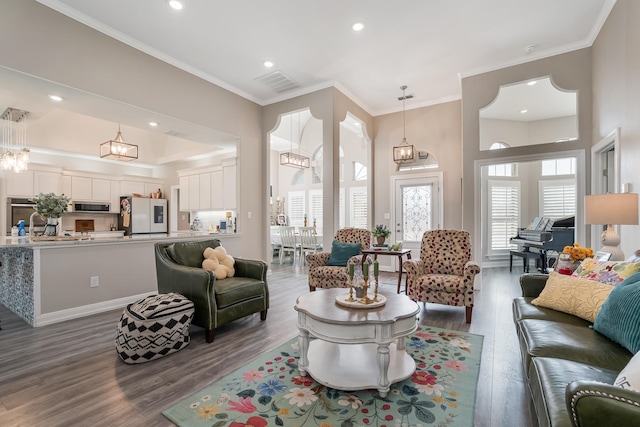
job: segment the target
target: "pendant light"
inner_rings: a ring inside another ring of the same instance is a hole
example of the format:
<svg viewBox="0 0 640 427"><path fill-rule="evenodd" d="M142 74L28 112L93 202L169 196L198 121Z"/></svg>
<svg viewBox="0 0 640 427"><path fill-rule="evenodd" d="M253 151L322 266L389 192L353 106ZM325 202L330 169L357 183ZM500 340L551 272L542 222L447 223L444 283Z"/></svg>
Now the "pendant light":
<svg viewBox="0 0 640 427"><path fill-rule="evenodd" d="M16 172L21 172L27 170L30 156L30 151L26 146L26 120L29 115L29 112L8 107L0 117L2 124L2 152L0 155L0 169Z"/></svg>
<svg viewBox="0 0 640 427"><path fill-rule="evenodd" d="M393 146L393 161L399 165L403 164L412 163L415 161L415 149L413 145L409 145L406 138L406 119L405 100L413 97L413 95L405 96L405 91L408 86L404 85L399 88L403 91L403 95L398 99L403 101L403 139L399 146Z"/></svg>
<svg viewBox="0 0 640 427"><path fill-rule="evenodd" d="M300 129L300 115L298 112L297 116L298 124L298 152L297 154L293 152L293 114L290 114L290 152L280 153L280 164L282 165L289 166L302 169L310 167L310 158L300 154L300 145L301 140Z"/></svg>
<svg viewBox="0 0 640 427"><path fill-rule="evenodd" d="M126 143L123 138L120 129L120 124L116 138L105 142L100 145L100 157L103 158L122 161L129 161L138 159L138 146L133 144Z"/></svg>

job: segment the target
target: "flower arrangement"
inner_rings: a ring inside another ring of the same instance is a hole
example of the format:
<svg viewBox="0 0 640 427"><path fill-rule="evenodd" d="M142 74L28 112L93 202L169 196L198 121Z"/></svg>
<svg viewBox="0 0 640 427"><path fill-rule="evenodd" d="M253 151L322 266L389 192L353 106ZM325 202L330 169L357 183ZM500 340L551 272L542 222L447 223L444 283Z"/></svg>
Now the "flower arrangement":
<svg viewBox="0 0 640 427"><path fill-rule="evenodd" d="M572 261L580 261L590 257L592 258L594 256L594 252L592 248L581 247L578 243L575 243L571 246L565 246L562 252L570 255Z"/></svg>
<svg viewBox="0 0 640 427"><path fill-rule="evenodd" d="M372 233L374 237L382 237L387 238L391 235L391 231L384 225L377 225L372 229Z"/></svg>
<svg viewBox="0 0 640 427"><path fill-rule="evenodd" d="M45 218L60 218L68 209L68 204L70 199L63 194L57 195L54 193L49 193L45 194L41 193L31 199L35 203L34 208L39 215Z"/></svg>

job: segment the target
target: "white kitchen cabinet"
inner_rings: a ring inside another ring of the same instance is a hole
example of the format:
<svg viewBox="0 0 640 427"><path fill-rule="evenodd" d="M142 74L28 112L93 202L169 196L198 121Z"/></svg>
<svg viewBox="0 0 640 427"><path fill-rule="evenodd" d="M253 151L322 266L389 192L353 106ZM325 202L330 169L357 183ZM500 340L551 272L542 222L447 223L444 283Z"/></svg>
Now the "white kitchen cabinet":
<svg viewBox="0 0 640 427"><path fill-rule="evenodd" d="M190 193L189 182L189 176L180 176L179 179L180 192L179 195L179 211L190 211L189 200Z"/></svg>
<svg viewBox="0 0 640 427"><path fill-rule="evenodd" d="M34 197L34 171L25 171L18 173L8 171L4 173L6 178L6 192L8 196Z"/></svg>
<svg viewBox="0 0 640 427"><path fill-rule="evenodd" d="M211 190L212 186L212 182L211 173L208 172L206 173L199 174L199 195L200 193L199 202L199 209L210 209L212 206L212 192Z"/></svg>
<svg viewBox="0 0 640 427"><path fill-rule="evenodd" d="M67 175L62 175L61 182L62 193L66 196L70 198L72 194L72 183L71 176Z"/></svg>
<svg viewBox="0 0 640 427"><path fill-rule="evenodd" d="M120 213L120 182L112 180L110 183L111 190L110 211L112 213Z"/></svg>
<svg viewBox="0 0 640 427"><path fill-rule="evenodd" d="M150 193L157 193L159 189L162 193L162 198L165 198L164 187L162 184L145 182L144 185L144 190L143 197L148 197Z"/></svg>
<svg viewBox="0 0 640 427"><path fill-rule="evenodd" d="M222 169L211 172L212 180L212 184L211 188L212 192L212 199L211 208L216 209L224 209L224 180L223 173Z"/></svg>
<svg viewBox="0 0 640 427"><path fill-rule="evenodd" d="M91 197L90 201L107 202L111 201L111 180L92 178L92 186Z"/></svg>
<svg viewBox="0 0 640 427"><path fill-rule="evenodd" d="M200 198L200 184L199 175L191 175L188 177L189 181L189 201L188 205L190 210L195 210L200 209L199 196Z"/></svg>
<svg viewBox="0 0 640 427"><path fill-rule="evenodd" d="M236 209L237 201L237 168L235 163L227 165L223 164L223 181L224 187L223 191L224 197L224 201L223 199L225 209Z"/></svg>
<svg viewBox="0 0 640 427"><path fill-rule="evenodd" d="M50 193L60 194L61 174L54 172L38 171L33 172L34 179L33 188L33 194L36 195L41 193L45 194Z"/></svg>
<svg viewBox="0 0 640 427"><path fill-rule="evenodd" d="M71 197L72 201L92 201L92 179L88 177L72 176L71 179Z"/></svg>
<svg viewBox="0 0 640 427"><path fill-rule="evenodd" d="M120 182L120 196L130 196L134 194L139 194L145 196L145 183L141 181L124 180ZM146 195L148 198L148 193Z"/></svg>

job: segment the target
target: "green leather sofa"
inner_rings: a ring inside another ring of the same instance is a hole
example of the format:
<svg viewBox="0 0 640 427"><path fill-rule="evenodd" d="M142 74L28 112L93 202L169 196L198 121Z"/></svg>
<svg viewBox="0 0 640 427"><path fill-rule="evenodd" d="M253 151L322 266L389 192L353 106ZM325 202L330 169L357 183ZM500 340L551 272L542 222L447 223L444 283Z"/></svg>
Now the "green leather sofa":
<svg viewBox="0 0 640 427"><path fill-rule="evenodd" d="M600 427L609 426L640 426L640 393L620 388L612 385L619 373L633 356L629 351L590 328L591 323L575 316L550 309L536 306L530 303L544 288L548 276L543 274L526 274L519 278L523 297L514 298L512 306L514 321L520 345L525 381L528 385L539 427L551 426L555 427L584 426Z"/></svg>
<svg viewBox="0 0 640 427"><path fill-rule="evenodd" d="M201 265L204 259L203 251L208 247L214 248L221 245L218 239L197 241L167 243L163 242L155 244L155 253L157 280L159 293L175 292L183 295L194 303L195 312L192 323L205 329L207 343L213 342L215 329L234 320L259 312L262 320L266 320L269 303L269 295L266 277L267 273L267 265L264 261L235 258L235 276L218 281L214 272L202 269Z"/></svg>

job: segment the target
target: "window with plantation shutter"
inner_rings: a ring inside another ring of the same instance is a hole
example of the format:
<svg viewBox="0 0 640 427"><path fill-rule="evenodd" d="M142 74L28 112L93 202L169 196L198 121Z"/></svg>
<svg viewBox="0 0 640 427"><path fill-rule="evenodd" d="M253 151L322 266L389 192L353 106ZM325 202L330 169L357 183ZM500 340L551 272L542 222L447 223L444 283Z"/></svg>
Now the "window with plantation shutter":
<svg viewBox="0 0 640 427"><path fill-rule="evenodd" d="M305 191L289 191L288 194L288 211L287 213L289 221L288 226L303 226L303 222L305 205Z"/></svg>
<svg viewBox="0 0 640 427"><path fill-rule="evenodd" d="M576 209L576 188L575 181L571 179L565 180L551 180L539 182L539 196L540 216L548 217L554 220L566 216L575 215Z"/></svg>
<svg viewBox="0 0 640 427"><path fill-rule="evenodd" d="M488 180L489 200L488 207L490 220L488 225L489 231L489 237L490 253L496 254L517 247L510 243L510 238L515 237L518 233L520 202L520 183L516 181L508 181Z"/></svg>
<svg viewBox="0 0 640 427"><path fill-rule="evenodd" d="M349 200L350 206L350 222L348 226L356 228L368 228L367 213L367 191L366 187L351 187Z"/></svg>
<svg viewBox="0 0 640 427"><path fill-rule="evenodd" d="M313 226L314 217L315 218L316 224L316 231L318 234L322 234L322 225L323 203L323 191L320 189L316 190L309 190L309 209L308 226Z"/></svg>

